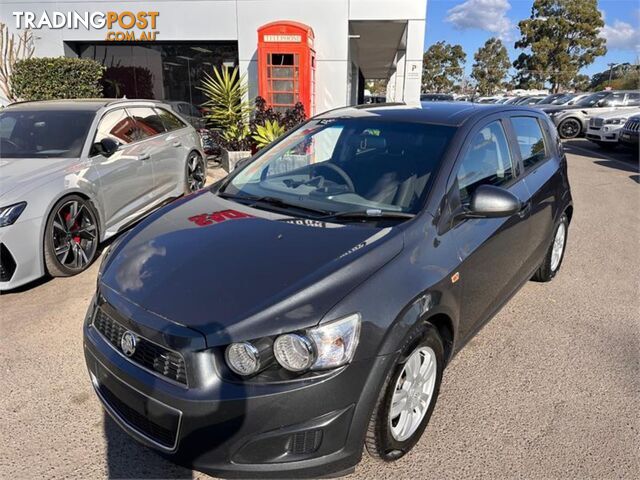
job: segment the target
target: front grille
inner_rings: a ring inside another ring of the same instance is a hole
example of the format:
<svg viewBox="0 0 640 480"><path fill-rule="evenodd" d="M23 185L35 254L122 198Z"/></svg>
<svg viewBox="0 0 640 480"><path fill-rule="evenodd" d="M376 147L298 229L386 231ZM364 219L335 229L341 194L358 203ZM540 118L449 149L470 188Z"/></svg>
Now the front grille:
<svg viewBox="0 0 640 480"><path fill-rule="evenodd" d="M106 387L101 385L98 389L104 400L115 412L120 417L130 425L151 439L168 448L173 448L176 439L177 431L172 431L157 424L122 401Z"/></svg>
<svg viewBox="0 0 640 480"><path fill-rule="evenodd" d="M162 376L185 385L187 385L187 380L185 362L181 354L165 348L137 335L136 336L137 340L135 350L132 356L128 358L132 361ZM122 352L121 345L121 341L123 334L128 330L104 312L102 308L98 307L93 320L93 325L111 344L116 349Z"/></svg>
<svg viewBox="0 0 640 480"><path fill-rule="evenodd" d="M12 277L16 269L16 263L13 257L5 245L0 243L0 281L4 282L8 282Z"/></svg>
<svg viewBox="0 0 640 480"><path fill-rule="evenodd" d="M634 132L638 132L640 129L640 121L633 119L635 120L628 120L625 124L623 128L625 131Z"/></svg>

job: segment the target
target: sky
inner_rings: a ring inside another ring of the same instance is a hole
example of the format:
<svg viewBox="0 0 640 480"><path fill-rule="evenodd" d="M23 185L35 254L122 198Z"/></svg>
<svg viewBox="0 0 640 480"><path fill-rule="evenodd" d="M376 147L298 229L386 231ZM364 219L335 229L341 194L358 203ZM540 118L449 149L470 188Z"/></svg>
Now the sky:
<svg viewBox="0 0 640 480"><path fill-rule="evenodd" d="M449 43L461 45L468 56L464 72L469 75L474 62L473 55L490 37L495 36L501 38L507 48L512 61L521 53L514 48L514 42L519 38L517 26L518 20L530 17L533 0L427 0L427 19L425 35L425 50L432 44L443 40ZM608 53L604 56L598 57L594 63L583 68L580 72L591 75L608 69L607 63L635 63L640 55L640 0L599 0L598 4L606 24L601 33L607 40Z"/></svg>

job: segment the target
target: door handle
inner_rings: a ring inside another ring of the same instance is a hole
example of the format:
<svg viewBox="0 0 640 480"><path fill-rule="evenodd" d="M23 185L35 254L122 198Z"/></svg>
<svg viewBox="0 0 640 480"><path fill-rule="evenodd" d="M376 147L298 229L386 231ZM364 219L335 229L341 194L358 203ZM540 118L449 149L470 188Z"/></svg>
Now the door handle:
<svg viewBox="0 0 640 480"><path fill-rule="evenodd" d="M180 141L174 141L172 144L173 147L180 147L182 145Z"/></svg>
<svg viewBox="0 0 640 480"><path fill-rule="evenodd" d="M150 155L147 151L146 153L143 153L138 156L138 160L141 161L149 160L150 159Z"/></svg>

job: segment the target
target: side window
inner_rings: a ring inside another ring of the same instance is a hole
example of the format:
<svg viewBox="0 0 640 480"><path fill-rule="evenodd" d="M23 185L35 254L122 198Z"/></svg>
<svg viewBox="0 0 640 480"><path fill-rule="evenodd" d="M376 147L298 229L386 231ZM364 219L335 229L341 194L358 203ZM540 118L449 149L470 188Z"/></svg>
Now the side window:
<svg viewBox="0 0 640 480"><path fill-rule="evenodd" d="M511 120L516 136L523 163L525 169L531 168L536 164L542 161L546 158L546 151L544 137L537 119L533 117L513 117Z"/></svg>
<svg viewBox="0 0 640 480"><path fill-rule="evenodd" d="M635 92L633 93L629 93L627 94L627 98L626 105L629 106L640 106L640 93Z"/></svg>
<svg viewBox="0 0 640 480"><path fill-rule="evenodd" d="M166 132L166 129L160 117L153 108L147 107L128 107L127 110L136 123L136 140L140 140Z"/></svg>
<svg viewBox="0 0 640 480"><path fill-rule="evenodd" d="M159 108L154 109L161 120L166 130L166 131L170 131L180 129L186 126L180 119L165 109Z"/></svg>
<svg viewBox="0 0 640 480"><path fill-rule="evenodd" d="M467 151L457 173L457 180L461 199L463 203L469 199L475 189L481 185L486 184L500 186L513 178L513 165L504 129L499 121L495 121L486 126L476 134Z"/></svg>
<svg viewBox="0 0 640 480"><path fill-rule="evenodd" d="M109 138L121 144L126 144L136 140L136 126L134 120L126 114L128 113L123 109L118 109L106 113L102 118L98 126L94 142L99 142L105 138Z"/></svg>
<svg viewBox="0 0 640 480"><path fill-rule="evenodd" d="M622 105L624 104L624 100L625 94L623 93L614 93L612 94L606 98L605 102L605 106L617 106Z"/></svg>

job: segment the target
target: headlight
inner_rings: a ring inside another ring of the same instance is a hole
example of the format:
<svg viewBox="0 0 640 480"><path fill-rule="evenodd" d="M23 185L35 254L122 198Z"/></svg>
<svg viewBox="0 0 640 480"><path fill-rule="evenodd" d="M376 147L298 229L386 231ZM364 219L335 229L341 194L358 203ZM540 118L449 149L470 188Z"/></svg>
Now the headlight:
<svg viewBox="0 0 640 480"><path fill-rule="evenodd" d="M24 210L27 205L26 201L0 208L0 227L8 226L14 223L18 218Z"/></svg>
<svg viewBox="0 0 640 480"><path fill-rule="evenodd" d="M240 375L245 376L254 374L258 372L260 368L259 350L249 342L243 342L241 343L234 343L228 346L225 353L226 360L231 370Z"/></svg>
<svg viewBox="0 0 640 480"><path fill-rule="evenodd" d="M609 119L605 120L604 124L611 124L616 125L625 123L626 119L622 118L612 118L614 119Z"/></svg>
<svg viewBox="0 0 640 480"><path fill-rule="evenodd" d="M339 367L348 363L353 359L359 340L361 321L360 314L356 313L332 322L300 332L289 333L278 336L272 344L270 339L264 338L255 341L234 343L228 346L225 352L226 361L232 371L242 376L248 376L253 375L266 368L272 363L274 357L278 364L287 370L294 372L302 372L308 370L321 370Z"/></svg>
<svg viewBox="0 0 640 480"><path fill-rule="evenodd" d="M226 348L225 355L226 362L231 370L237 374L243 376L249 376L257 373L271 364L273 360L272 341L265 338L252 343L250 342L240 342L231 344Z"/></svg>
<svg viewBox="0 0 640 480"><path fill-rule="evenodd" d="M309 369L314 364L315 356L313 346L308 338L303 335L293 333L279 336L274 343L274 351L275 357L279 364L288 370L298 372Z"/></svg>
<svg viewBox="0 0 640 480"><path fill-rule="evenodd" d="M314 345L317 353L317 358L311 369L320 369L333 368L344 365L352 360L359 340L360 326L360 314L353 314L349 316L309 330L308 334Z"/></svg>

